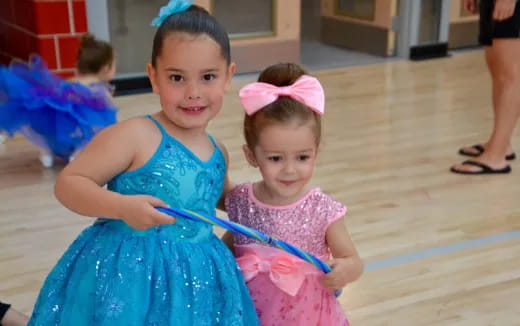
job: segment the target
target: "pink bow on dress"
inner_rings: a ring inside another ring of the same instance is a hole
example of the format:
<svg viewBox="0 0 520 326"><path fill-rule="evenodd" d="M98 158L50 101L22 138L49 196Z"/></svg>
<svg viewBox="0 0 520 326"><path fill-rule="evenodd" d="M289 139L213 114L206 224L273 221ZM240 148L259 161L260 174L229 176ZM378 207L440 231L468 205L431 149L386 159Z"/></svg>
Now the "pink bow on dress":
<svg viewBox="0 0 520 326"><path fill-rule="evenodd" d="M276 256L268 258L262 258L252 254L247 254L236 259L244 276L246 282L256 277L260 273L268 273L271 280L278 288L292 296L296 295L305 278L305 274L299 263L288 257L280 256Z"/></svg>
<svg viewBox="0 0 520 326"><path fill-rule="evenodd" d="M306 105L312 110L320 115L324 113L324 91L319 81L315 78L307 75L303 75L295 81L292 85L280 87L275 86L271 84L259 82L252 83L245 86L240 90L239 94L241 102L245 110L247 115L251 115L258 111L267 105L272 103L277 100L279 96L288 96Z"/></svg>

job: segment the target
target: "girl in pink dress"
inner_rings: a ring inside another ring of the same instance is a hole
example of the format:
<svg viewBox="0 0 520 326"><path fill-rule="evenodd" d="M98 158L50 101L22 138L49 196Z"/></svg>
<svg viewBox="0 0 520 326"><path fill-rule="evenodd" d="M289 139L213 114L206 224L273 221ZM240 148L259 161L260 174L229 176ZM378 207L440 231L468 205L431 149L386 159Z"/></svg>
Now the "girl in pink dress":
<svg viewBox="0 0 520 326"><path fill-rule="evenodd" d="M262 72L257 82L245 86L240 92L241 101L246 113L244 128L246 143L243 148L246 158L251 165L259 169L263 178L258 182L238 185L227 195L225 203L230 220L251 227L294 245L328 262L334 269L326 276L312 265L279 249L268 247L242 235L234 235L234 250L250 291L262 325L307 326L321 325L325 326L348 325L347 319L334 295L334 290L339 289L358 279L362 272L363 264L346 229L342 218L346 212L345 206L320 190L309 186L320 142L321 130L321 116L324 111L324 97L323 90L318 80L307 75L299 65L289 63L270 66ZM224 239L231 240L231 234L225 234Z"/></svg>

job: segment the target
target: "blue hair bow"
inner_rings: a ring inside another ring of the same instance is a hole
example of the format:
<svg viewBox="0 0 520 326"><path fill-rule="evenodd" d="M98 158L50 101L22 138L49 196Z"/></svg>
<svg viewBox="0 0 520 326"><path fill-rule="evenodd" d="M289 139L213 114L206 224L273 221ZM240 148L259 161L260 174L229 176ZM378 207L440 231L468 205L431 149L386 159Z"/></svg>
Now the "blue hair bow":
<svg viewBox="0 0 520 326"><path fill-rule="evenodd" d="M151 26L157 27L161 25L168 17L176 13L185 11L190 8L194 3L190 0L170 0L168 4L160 9L158 16L151 21Z"/></svg>

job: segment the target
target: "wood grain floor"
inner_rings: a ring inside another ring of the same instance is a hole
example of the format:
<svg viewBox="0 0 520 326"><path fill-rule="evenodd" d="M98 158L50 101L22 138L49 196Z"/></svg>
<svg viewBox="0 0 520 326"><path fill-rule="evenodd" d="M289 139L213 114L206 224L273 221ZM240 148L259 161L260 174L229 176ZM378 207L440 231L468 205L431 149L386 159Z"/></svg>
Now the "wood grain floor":
<svg viewBox="0 0 520 326"><path fill-rule="evenodd" d="M520 230L520 163L512 162L513 173L506 176L465 176L450 174L449 165L464 159L455 154L459 146L485 141L492 123L490 82L481 50L447 58L420 62L399 62L314 72L323 83L327 96L323 145L313 182L349 206L347 226L368 268L360 280L345 289L340 299L353 326L404 325L505 326L520 325L520 235L485 243L473 242L468 248L430 255L422 254L433 248L443 248L470 241ZM91 220L75 215L59 205L53 196L53 183L61 166L45 169L38 163L38 151L22 138L15 138L0 146L0 299L11 302L22 311L30 313L40 286L52 266L70 243ZM230 176L236 183L257 179L259 174L247 165L242 155L241 112L237 96L238 89L253 78L238 76L234 81L221 115L211 124L210 131L226 145L230 153ZM158 109L158 99L152 93L117 98L121 119L154 112ZM399 262L399 258L418 252L417 257ZM520 144L520 135L517 131L513 143ZM377 267L377 263L389 259L388 265Z"/></svg>

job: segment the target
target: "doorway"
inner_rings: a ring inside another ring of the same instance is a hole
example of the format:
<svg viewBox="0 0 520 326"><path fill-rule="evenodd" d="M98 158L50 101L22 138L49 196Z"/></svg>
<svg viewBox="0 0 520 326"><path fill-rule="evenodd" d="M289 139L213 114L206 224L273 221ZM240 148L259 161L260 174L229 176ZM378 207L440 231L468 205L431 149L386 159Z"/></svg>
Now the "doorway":
<svg viewBox="0 0 520 326"><path fill-rule="evenodd" d="M356 49L356 43L342 42L327 42L323 39L332 39L335 37L324 33L342 34L341 30L332 30L322 31L322 24L326 18L322 15L322 6L328 6L327 0L301 0L301 31L300 56L302 65L311 70L316 70L331 69L343 67L381 63L395 59L390 56L377 55ZM366 13L370 14L375 8L375 0L341 1L334 0L333 6L343 5L343 9L349 9L354 12ZM357 24L356 19L352 19L351 24ZM388 17L393 13L389 12ZM329 23L325 20L325 24Z"/></svg>

